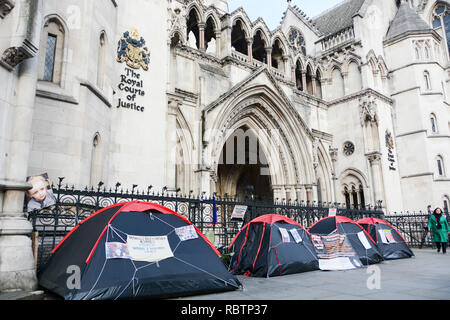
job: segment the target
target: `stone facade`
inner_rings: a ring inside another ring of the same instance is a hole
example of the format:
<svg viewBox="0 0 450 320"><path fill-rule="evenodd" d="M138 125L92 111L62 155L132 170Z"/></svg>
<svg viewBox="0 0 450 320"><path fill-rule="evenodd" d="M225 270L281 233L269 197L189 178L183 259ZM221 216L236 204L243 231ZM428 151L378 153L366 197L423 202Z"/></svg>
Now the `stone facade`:
<svg viewBox="0 0 450 320"><path fill-rule="evenodd" d="M380 200L385 211L422 210L450 203L450 106L447 96L449 77L448 67L449 57L446 32L436 19L441 1L347 0L312 20L289 2L280 26L270 31L262 18L252 22L242 8L229 12L227 0L194 0L126 1L104 0L76 3L68 0L0 1L0 66L0 104L0 179L4 186L0 191L0 204L4 203L9 185L23 184L26 176L47 172L54 182L59 176L75 186L96 185L100 181L112 186L119 182L124 186L163 188L174 191L240 196L248 192L277 199L346 203L350 205L374 205ZM239 144L227 150L228 142L244 138L242 153L245 161L239 164ZM30 73L24 68L31 60L35 65ZM18 109L25 104L30 111L22 115ZM246 146L245 139L255 142L253 146ZM226 156L235 162L223 161Z"/></svg>

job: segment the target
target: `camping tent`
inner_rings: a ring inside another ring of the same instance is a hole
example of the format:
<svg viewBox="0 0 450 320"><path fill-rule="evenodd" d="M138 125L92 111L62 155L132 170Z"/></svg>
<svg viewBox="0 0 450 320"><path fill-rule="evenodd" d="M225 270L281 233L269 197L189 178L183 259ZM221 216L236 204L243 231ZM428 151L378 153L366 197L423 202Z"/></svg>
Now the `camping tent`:
<svg viewBox="0 0 450 320"><path fill-rule="evenodd" d="M384 259L389 260L396 259L409 258L415 255L413 253L409 248L405 240L399 232L391 225L387 222L383 220L376 218L367 218L358 221L358 224L362 226L376 242L378 248Z"/></svg>
<svg viewBox="0 0 450 320"><path fill-rule="evenodd" d="M270 277L316 270L318 270L318 262L316 254L308 232L299 224L293 220L283 216L277 215L263 215L251 221L241 229L232 242L230 249L234 254L231 260L230 267L232 274L243 274L258 277Z"/></svg>
<svg viewBox="0 0 450 320"><path fill-rule="evenodd" d="M329 259L338 259L343 260L343 258L349 260L347 264L355 267L359 267L358 260L365 265L381 262L383 259L374 241L364 229L354 221L346 217L340 216L332 216L323 219L317 222L308 229L317 250L319 258L321 258L320 263L325 263Z"/></svg>
<svg viewBox="0 0 450 320"><path fill-rule="evenodd" d="M205 293L235 290L241 286L238 280L229 273L219 258L219 253L203 234L184 217L160 205L135 201L110 206L93 214L78 225L64 238L52 252L52 256L38 277L41 286L69 300L157 298L173 297Z"/></svg>

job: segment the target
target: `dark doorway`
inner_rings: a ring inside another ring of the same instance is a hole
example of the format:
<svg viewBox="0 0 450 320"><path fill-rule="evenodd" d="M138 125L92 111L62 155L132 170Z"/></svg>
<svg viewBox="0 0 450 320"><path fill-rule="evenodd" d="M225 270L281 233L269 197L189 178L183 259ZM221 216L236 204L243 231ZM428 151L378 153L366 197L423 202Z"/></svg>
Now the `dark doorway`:
<svg viewBox="0 0 450 320"><path fill-rule="evenodd" d="M269 173L269 166L265 155L255 134L246 127L241 127L229 138L223 148L219 163L218 171L217 194L223 197L231 197L240 200L273 201L273 193L270 174Z"/></svg>

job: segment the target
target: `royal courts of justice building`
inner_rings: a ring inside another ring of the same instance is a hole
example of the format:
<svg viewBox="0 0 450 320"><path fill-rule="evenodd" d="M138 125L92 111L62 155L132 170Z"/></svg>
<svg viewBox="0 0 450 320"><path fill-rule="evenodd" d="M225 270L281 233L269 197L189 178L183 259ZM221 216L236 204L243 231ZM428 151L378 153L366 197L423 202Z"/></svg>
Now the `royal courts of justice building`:
<svg viewBox="0 0 450 320"><path fill-rule="evenodd" d="M345 203L349 206L381 205L385 211L426 210L427 206L448 208L450 204L450 1L427 0L347 0L311 19L291 2L279 1L286 9L278 28L270 30L262 17L252 21L242 7L230 13L227 0L0 0L0 256L9 256L7 251L23 252L19 248L28 246L26 235L30 227L22 212L24 192L29 186L25 181L28 176L47 173L52 182L63 176L66 182L80 187L99 184L147 187L187 193L241 197L247 194L261 198ZM3 285L19 272L8 268L0 260ZM22 276L34 268L23 267Z"/></svg>

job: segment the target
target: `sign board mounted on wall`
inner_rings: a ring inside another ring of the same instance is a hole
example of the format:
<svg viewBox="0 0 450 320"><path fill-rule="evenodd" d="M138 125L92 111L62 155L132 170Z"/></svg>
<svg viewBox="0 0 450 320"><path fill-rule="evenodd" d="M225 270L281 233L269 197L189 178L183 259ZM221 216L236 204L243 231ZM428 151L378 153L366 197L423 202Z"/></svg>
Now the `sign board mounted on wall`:
<svg viewBox="0 0 450 320"><path fill-rule="evenodd" d="M117 57L117 62L126 64L124 71L120 76L120 82L117 88L126 95L125 99L119 98L117 108L124 108L140 112L144 112L145 108L137 102L137 99L145 96L144 83L142 75L139 71L141 69L148 72L150 60L150 53L145 41L139 34L137 30L134 27L130 32L126 31L118 42Z"/></svg>

